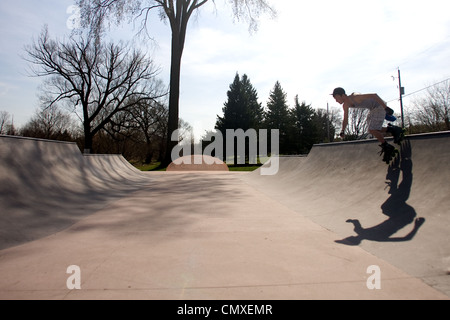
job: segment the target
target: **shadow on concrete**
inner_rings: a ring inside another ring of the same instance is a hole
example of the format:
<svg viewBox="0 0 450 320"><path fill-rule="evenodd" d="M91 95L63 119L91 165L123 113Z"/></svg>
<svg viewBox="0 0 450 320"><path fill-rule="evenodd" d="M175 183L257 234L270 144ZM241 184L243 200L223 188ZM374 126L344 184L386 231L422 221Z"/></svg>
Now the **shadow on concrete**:
<svg viewBox="0 0 450 320"><path fill-rule="evenodd" d="M157 232L170 233L182 233L192 224L204 222L208 219L220 219L228 216L234 209L234 202L244 200L244 196L229 187L234 179L224 176L219 178L214 174L195 173L179 174L162 173L155 175L161 178L158 182L151 186L122 198L107 209L99 219L92 219L70 228L67 232L73 233L94 230L98 236L102 234L114 237L120 236L122 240L138 232L149 233ZM223 204L223 198L230 200ZM216 205L221 202L220 206Z"/></svg>
<svg viewBox="0 0 450 320"><path fill-rule="evenodd" d="M19 137L0 136L0 250L30 242L69 228L82 219L106 208L113 202L121 200L118 211L114 213L117 220L106 219L104 225L97 221L90 226L84 226L106 231L123 229L123 222L132 225L143 225L150 220L151 230L182 230L185 225L201 217L196 212L204 212L203 208L212 208L207 213L216 216L220 214L226 215L231 208L218 208L213 205L224 198L234 201L241 197L235 188L228 188L229 182L212 175L178 174L168 175L160 182L158 176L145 174L132 167L123 157L116 155L98 155L82 156L76 144ZM167 202L167 195L176 195L176 201ZM136 201L142 204L136 207ZM172 216L171 212L179 213Z"/></svg>
<svg viewBox="0 0 450 320"><path fill-rule="evenodd" d="M386 178L390 196L381 206L383 214L390 218L377 225L369 228L364 228L359 220L355 219L350 219L345 222L354 224L354 231L358 234L355 236L350 236L341 240L336 240L337 243L348 245L358 245L364 240L380 242L400 242L412 240L421 226L425 223L425 218L416 218L417 214L414 208L406 203L410 195L413 179L413 173L412 150L409 140L402 143L400 155L389 167ZM402 237L397 237L393 236L400 230L404 228L414 222L413 229L406 235ZM402 179L399 185L400 173L402 174Z"/></svg>

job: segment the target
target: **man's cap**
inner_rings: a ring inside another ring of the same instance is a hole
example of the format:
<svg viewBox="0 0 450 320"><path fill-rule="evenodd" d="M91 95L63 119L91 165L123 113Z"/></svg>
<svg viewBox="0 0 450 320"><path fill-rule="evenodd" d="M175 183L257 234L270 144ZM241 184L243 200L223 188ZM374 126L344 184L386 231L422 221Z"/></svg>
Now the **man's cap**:
<svg viewBox="0 0 450 320"><path fill-rule="evenodd" d="M345 95L346 93L344 89L340 87L339 87L335 89L334 90L332 94L332 96L341 95Z"/></svg>

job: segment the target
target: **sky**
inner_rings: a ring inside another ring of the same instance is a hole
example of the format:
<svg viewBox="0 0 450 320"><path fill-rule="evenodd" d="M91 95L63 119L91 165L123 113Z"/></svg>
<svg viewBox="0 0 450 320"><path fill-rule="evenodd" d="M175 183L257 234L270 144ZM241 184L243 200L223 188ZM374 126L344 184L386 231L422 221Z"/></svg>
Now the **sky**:
<svg viewBox="0 0 450 320"><path fill-rule="evenodd" d="M278 80L287 96L289 106L293 108L295 95L314 108L341 108L330 95L335 87L344 87L348 93L378 93L398 115L400 111L397 69L401 69L401 79L407 95L404 99L405 109L411 108L414 100L424 94L423 88L450 78L450 2L446 0L380 0L374 1L352 0L318 0L314 1L276 0L269 1L278 12L276 19L262 14L257 32L250 32L246 22L234 19L227 0L216 0L216 7L209 1L189 23L182 63L180 106L180 117L192 126L197 140L207 130L212 130L227 98L227 92L237 73L247 75L258 93L259 101L265 107L271 91ZM37 38L46 23L51 36L61 38L70 34L73 0L16 0L0 2L0 111L6 111L13 116L16 127L22 126L32 117L39 106L38 100L39 88L44 79L29 76L29 64L23 58L25 54L24 47ZM154 39L145 43L135 39L135 45L143 46L160 70L159 76L168 86L170 67L170 27L155 16L150 17L148 34ZM131 24L124 24L111 31L116 40L132 40L137 30Z"/></svg>

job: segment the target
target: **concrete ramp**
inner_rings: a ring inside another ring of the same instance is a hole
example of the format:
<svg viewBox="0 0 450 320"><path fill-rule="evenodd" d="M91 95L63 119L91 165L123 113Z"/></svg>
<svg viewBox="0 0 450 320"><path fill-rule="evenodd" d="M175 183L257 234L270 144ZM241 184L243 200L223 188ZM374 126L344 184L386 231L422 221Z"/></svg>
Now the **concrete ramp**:
<svg viewBox="0 0 450 320"><path fill-rule="evenodd" d="M359 246L375 255L380 257L442 291L450 295L450 131L445 133L409 136L401 147L401 156L388 167L376 153L380 150L376 141L367 141L321 145L315 146L307 158L281 157L279 172L274 176L261 176L259 172L255 172L243 178L248 183L307 218L336 233L336 242L343 246Z"/></svg>
<svg viewBox="0 0 450 320"><path fill-rule="evenodd" d="M79 219L103 207L110 201L150 184L151 179L146 175L133 168L120 156L83 156L75 143L71 143L6 136L0 136L0 249L20 244L43 237L61 230L69 226Z"/></svg>
<svg viewBox="0 0 450 320"><path fill-rule="evenodd" d="M445 134L409 138L402 152L402 158L390 168L377 157L378 146L373 141L368 142L315 146L308 158L281 158L278 175L262 176L257 173L207 172L170 173L160 172L144 174L136 171L119 156L82 156L75 144L0 136L0 299L206 299L210 300L323 299L448 299L449 215L448 182L449 136ZM370 269L376 265L382 273L373 274L381 289L373 290ZM73 266L79 267L81 274L70 274Z"/></svg>
<svg viewBox="0 0 450 320"><path fill-rule="evenodd" d="M121 184L125 183L126 184L138 182L142 182L147 183L149 179L148 175L145 175L144 173L133 166L121 155L103 155L89 154L84 156L86 166L91 172L104 181L115 182Z"/></svg>

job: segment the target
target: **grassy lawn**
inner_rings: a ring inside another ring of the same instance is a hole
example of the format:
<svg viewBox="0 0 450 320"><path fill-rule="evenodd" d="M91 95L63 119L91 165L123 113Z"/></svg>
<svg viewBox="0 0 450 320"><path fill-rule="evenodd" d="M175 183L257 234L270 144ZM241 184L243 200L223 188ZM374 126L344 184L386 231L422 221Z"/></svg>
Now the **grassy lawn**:
<svg viewBox="0 0 450 320"><path fill-rule="evenodd" d="M230 171L250 172L255 170L259 168L261 165L228 165ZM166 168L161 168L160 166L161 162L150 163L152 164L142 165L135 165L136 168L142 171L166 171Z"/></svg>
<svg viewBox="0 0 450 320"><path fill-rule="evenodd" d="M249 172L253 171L258 169L261 165L228 165L230 171L234 171Z"/></svg>
<svg viewBox="0 0 450 320"><path fill-rule="evenodd" d="M160 167L161 163L159 162L155 162L150 164L138 165L134 164L134 166L138 169L142 171L166 171L166 168L162 168Z"/></svg>

